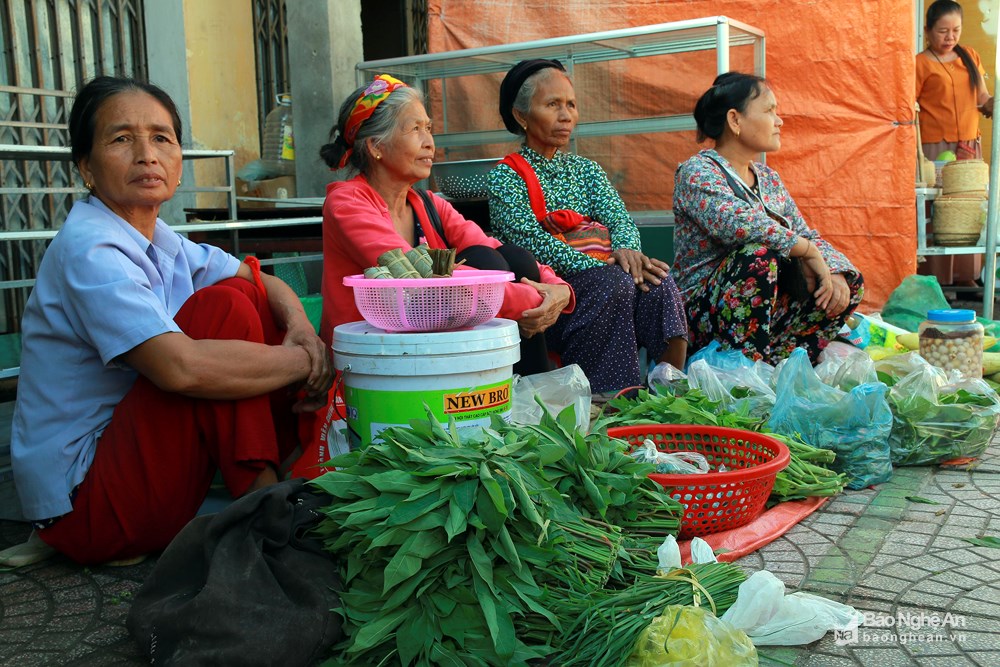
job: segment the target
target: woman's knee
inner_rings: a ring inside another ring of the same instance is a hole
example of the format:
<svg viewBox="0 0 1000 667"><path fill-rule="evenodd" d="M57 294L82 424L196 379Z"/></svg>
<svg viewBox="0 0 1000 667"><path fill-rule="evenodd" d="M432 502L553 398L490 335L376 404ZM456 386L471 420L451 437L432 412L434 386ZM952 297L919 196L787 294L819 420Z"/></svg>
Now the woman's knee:
<svg viewBox="0 0 1000 667"><path fill-rule="evenodd" d="M608 266L597 269L603 274L601 280L592 287L592 295L594 302L600 304L607 317L626 318L633 318L639 293L639 289L630 275L626 273L616 266Z"/></svg>
<svg viewBox="0 0 1000 667"><path fill-rule="evenodd" d="M511 271L511 268L502 254L495 249L487 246L475 245L464 249L456 255L456 262L463 261L466 266L482 270Z"/></svg>
<svg viewBox="0 0 1000 667"><path fill-rule="evenodd" d="M174 320L184 333L193 338L200 339L238 339L256 342L263 342L264 336L260 313L250 294L243 290L241 285L224 281L198 290L184 303ZM247 280L233 279L246 284L255 289Z"/></svg>
<svg viewBox="0 0 1000 667"><path fill-rule="evenodd" d="M497 252L506 260L510 271L514 273L516 281L523 277L537 282L541 280L538 264L533 254L527 250L518 246L510 244L505 244L497 248Z"/></svg>

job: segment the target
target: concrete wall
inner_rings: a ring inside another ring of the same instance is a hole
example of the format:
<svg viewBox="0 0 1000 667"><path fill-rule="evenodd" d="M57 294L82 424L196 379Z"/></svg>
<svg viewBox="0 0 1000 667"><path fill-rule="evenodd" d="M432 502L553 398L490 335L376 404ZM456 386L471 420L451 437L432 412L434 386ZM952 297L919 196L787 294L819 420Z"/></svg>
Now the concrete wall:
<svg viewBox="0 0 1000 667"><path fill-rule="evenodd" d="M147 63L150 81L164 89L175 102L184 127L183 145L190 146L191 116L186 44L185 40L183 0L160 0L144 4L144 19L146 37ZM181 222L184 218L183 208L195 205L194 195L177 195L161 207L160 217L169 222ZM186 173L183 177L185 185L193 184L193 175ZM172 27L165 31L164 26Z"/></svg>
<svg viewBox="0 0 1000 667"><path fill-rule="evenodd" d="M145 3L144 17L149 74L150 79L169 93L177 105L184 127L183 146L191 148L222 150L234 149L236 169L259 156L255 64L252 9L249 0L158 0ZM224 207L226 200L224 194L179 194L161 209L161 217L172 223L184 221L184 208L199 207ZM185 163L184 185L225 185L224 163L216 158Z"/></svg>
<svg viewBox="0 0 1000 667"><path fill-rule="evenodd" d="M191 146L195 148L216 149L234 149L237 169L259 156L258 115L252 5L249 0L184 0L184 25L190 92L191 126ZM216 185L224 183L224 166L221 161L212 159L194 163L199 184ZM221 195L198 195L198 206L223 206L225 200Z"/></svg>
<svg viewBox="0 0 1000 667"><path fill-rule="evenodd" d="M297 193L299 197L321 197L325 195L326 184L337 178L320 159L318 153L320 147L329 141L329 133L342 102L355 88L355 65L363 60L361 21L361 0L297 0L288 4L289 59L293 106L293 127L296 149L296 167Z"/></svg>
<svg viewBox="0 0 1000 667"><path fill-rule="evenodd" d="M260 157L252 6L250 0L158 0L145 3L145 21L151 80L167 90L177 102L185 128L184 145L194 148L235 150L235 170ZM326 141L341 101L355 88L355 65L363 59L360 0L296 0L287 4L294 134L296 147L297 194L301 197L322 197L333 175L318 157L318 150ZM204 194L198 196L180 195L164 207L165 220L181 221L184 207L224 207L224 195ZM220 159L194 162L194 173L185 173L185 184L223 185L225 169Z"/></svg>

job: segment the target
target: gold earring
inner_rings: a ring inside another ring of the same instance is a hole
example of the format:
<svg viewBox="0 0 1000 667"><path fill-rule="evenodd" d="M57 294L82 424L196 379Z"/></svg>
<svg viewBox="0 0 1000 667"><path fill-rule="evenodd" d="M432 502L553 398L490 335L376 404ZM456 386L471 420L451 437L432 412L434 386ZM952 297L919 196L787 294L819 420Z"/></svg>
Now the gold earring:
<svg viewBox="0 0 1000 667"><path fill-rule="evenodd" d="M180 186L182 182L180 178L179 178L177 182L177 186Z"/></svg>
<svg viewBox="0 0 1000 667"><path fill-rule="evenodd" d="M738 138L740 135L740 131L738 128L735 133Z"/></svg>
<svg viewBox="0 0 1000 667"><path fill-rule="evenodd" d="M85 181L85 188L92 191L93 189L93 185L91 182L87 181L86 183Z"/></svg>
<svg viewBox="0 0 1000 667"><path fill-rule="evenodd" d="M379 154L375 156L376 161L377 160L381 160L382 158L381 154Z"/></svg>

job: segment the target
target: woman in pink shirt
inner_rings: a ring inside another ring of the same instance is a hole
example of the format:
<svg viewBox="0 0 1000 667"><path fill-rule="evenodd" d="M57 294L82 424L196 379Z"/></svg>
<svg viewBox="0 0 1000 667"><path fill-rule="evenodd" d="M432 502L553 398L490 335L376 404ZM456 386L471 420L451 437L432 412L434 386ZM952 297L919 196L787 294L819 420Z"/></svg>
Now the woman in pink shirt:
<svg viewBox="0 0 1000 667"><path fill-rule="evenodd" d="M572 289L548 267L537 263L529 252L487 236L476 223L461 216L448 201L428 193L427 203L412 186L430 175L435 150L430 121L420 92L387 75L380 75L370 84L352 93L341 107L332 142L321 148L321 156L332 169L350 168L359 173L348 181L330 183L324 205L324 270L322 288L324 298L320 335L329 346L332 342L334 328L343 323L361 320L351 289L343 284L343 278L376 265L378 256L391 249L406 250L425 242L430 248L455 248L468 267L512 271L517 281L507 285L499 316L517 321L522 339L521 360L514 370L523 376L549 369L543 332L563 313L571 312L575 303ZM440 221L439 229L430 216L431 209Z"/></svg>

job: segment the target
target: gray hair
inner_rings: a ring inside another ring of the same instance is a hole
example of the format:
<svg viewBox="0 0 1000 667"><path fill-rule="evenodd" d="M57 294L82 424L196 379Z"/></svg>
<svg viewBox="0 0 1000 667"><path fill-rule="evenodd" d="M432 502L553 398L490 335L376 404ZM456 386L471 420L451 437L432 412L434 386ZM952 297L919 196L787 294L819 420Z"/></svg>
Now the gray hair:
<svg viewBox="0 0 1000 667"><path fill-rule="evenodd" d="M421 91L411 87L403 87L397 89L381 102L371 116L362 123L355 136L351 153L348 159L347 166L363 174L368 174L373 160L366 149L367 139L374 139L374 144L383 144L389 141L398 128L402 110L412 102L423 102L424 97ZM338 133L342 136L348 120L357 100L364 92L368 83L352 93L341 106L337 124L333 133ZM335 168L347 147L339 142L324 145L320 150L321 157L331 168Z"/></svg>
<svg viewBox="0 0 1000 667"><path fill-rule="evenodd" d="M525 79L513 102L512 109L517 111L522 115L526 117L530 110L532 100L537 90L539 84L546 78L555 74L559 74L569 79L568 73L564 71L551 67L547 67L534 73ZM524 128L519 125L517 134L522 136L526 135Z"/></svg>

